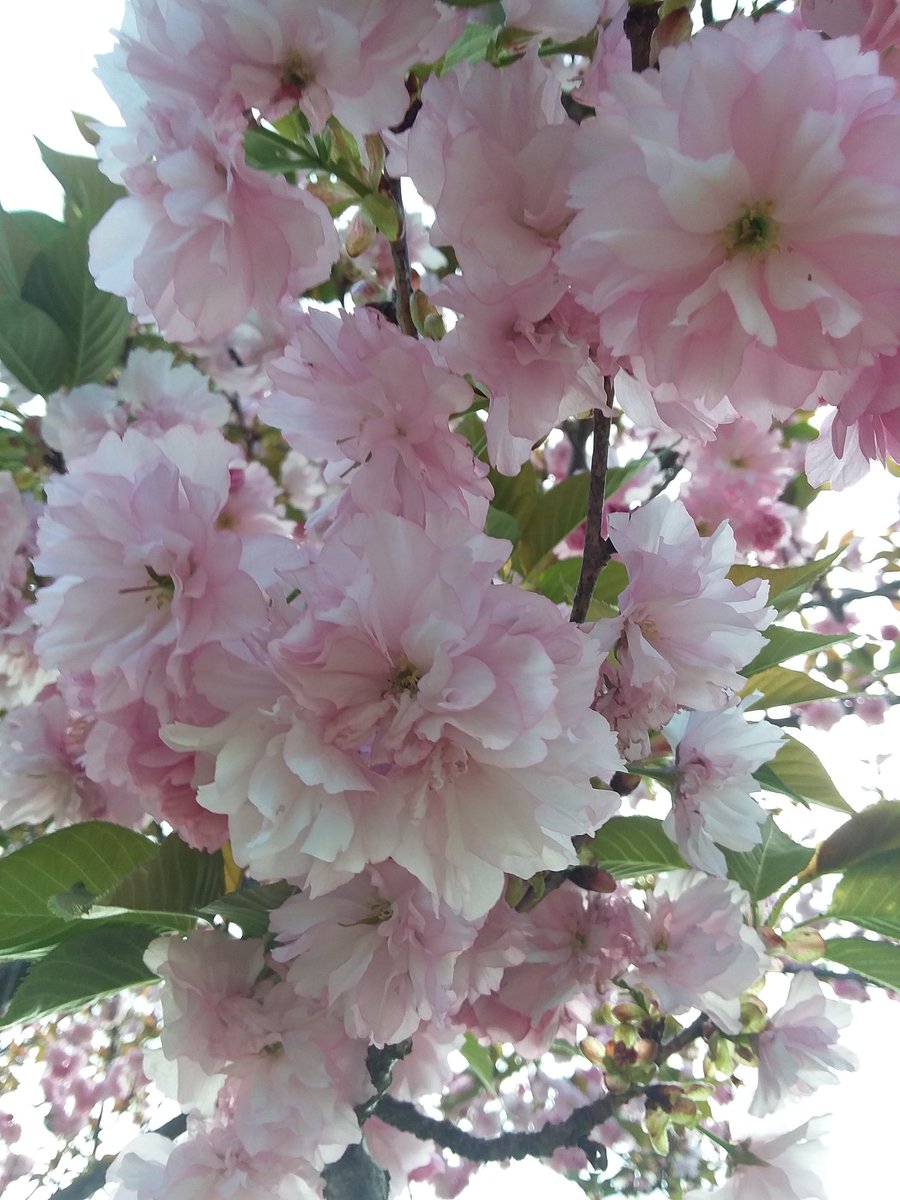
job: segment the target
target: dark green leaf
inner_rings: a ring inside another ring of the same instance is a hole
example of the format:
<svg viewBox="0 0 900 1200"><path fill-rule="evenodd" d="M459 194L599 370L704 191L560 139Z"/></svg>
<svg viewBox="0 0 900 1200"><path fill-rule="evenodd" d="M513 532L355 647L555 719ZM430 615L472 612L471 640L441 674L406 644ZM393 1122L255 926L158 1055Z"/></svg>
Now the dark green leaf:
<svg viewBox="0 0 900 1200"><path fill-rule="evenodd" d="M900 849L900 802L885 801L871 806L856 814L821 843L817 849L814 866L818 875L846 869L889 851Z"/></svg>
<svg viewBox="0 0 900 1200"><path fill-rule="evenodd" d="M724 849L729 877L741 885L756 902L771 895L805 868L812 856L812 851L796 843L780 830L770 815L763 827L761 843L750 851L740 852Z"/></svg>
<svg viewBox="0 0 900 1200"><path fill-rule="evenodd" d="M900 851L894 850L849 869L836 886L828 913L832 919L849 921L861 927L891 938L900 939Z"/></svg>
<svg viewBox="0 0 900 1200"><path fill-rule="evenodd" d="M791 629L781 626L772 626L765 632L766 644L754 659L744 669L742 673L748 677L796 656L807 655L821 649L847 640L851 634L825 635L802 630Z"/></svg>
<svg viewBox="0 0 900 1200"><path fill-rule="evenodd" d="M3 1019L4 1027L83 1007L127 988L145 986L156 978L143 961L145 949L157 931L145 927L106 925L79 927L33 965L19 986Z"/></svg>
<svg viewBox="0 0 900 1200"><path fill-rule="evenodd" d="M49 246L34 257L22 290L23 298L46 312L62 331L69 345L70 359L66 382L70 387L89 382L101 382L121 361L131 318L123 298L98 290L88 270L88 227L81 224L69 228Z"/></svg>
<svg viewBox="0 0 900 1200"><path fill-rule="evenodd" d="M0 360L28 391L46 396L64 384L70 374L71 364L70 348L64 334L47 313L16 296L0 296Z"/></svg>
<svg viewBox="0 0 900 1200"><path fill-rule="evenodd" d="M71 922L52 914L48 904L51 898L67 891L80 882L93 896L105 893L119 880L157 852L157 843L126 828L103 822L88 822L48 834L14 852L0 857L0 959L21 957L40 951L71 932Z"/></svg>
<svg viewBox="0 0 900 1200"><path fill-rule="evenodd" d="M601 572L594 590L594 600L617 606L619 595L629 582L626 569L620 561L614 560L606 564Z"/></svg>
<svg viewBox="0 0 900 1200"><path fill-rule="evenodd" d="M111 182L101 171L96 158L70 155L55 151L36 139L44 163L62 186L66 195L65 218L67 224L84 223L88 229L93 227L113 203L127 194L124 188Z"/></svg>
<svg viewBox="0 0 900 1200"><path fill-rule="evenodd" d="M583 863L601 867L617 879L627 879L674 869L683 869L686 865L677 848L664 832L660 820L644 816L617 816L607 821L588 845L582 848L580 856Z"/></svg>
<svg viewBox="0 0 900 1200"><path fill-rule="evenodd" d="M547 491L538 493L531 520L524 528L524 536L519 548L521 567L527 574L569 534L585 520L590 477L586 472L571 476Z"/></svg>
<svg viewBox="0 0 900 1200"><path fill-rule="evenodd" d="M762 766L755 772L754 777L764 789L786 795L804 804L813 803L852 814L853 809L836 789L829 775L814 752L801 742L788 734L773 760Z"/></svg>
<svg viewBox="0 0 900 1200"><path fill-rule="evenodd" d="M193 915L221 894L225 887L225 868L221 852L209 853L191 847L174 835L169 835L159 847L158 852L96 899L95 912L105 909L124 910L160 925L170 921L172 916ZM193 922L177 921L175 928L189 927Z"/></svg>
<svg viewBox="0 0 900 1200"><path fill-rule="evenodd" d="M762 695L748 706L747 711L757 711L782 706L789 706L821 699L843 699L845 694L806 674L779 666L773 666L751 676L742 694L746 695L757 692Z"/></svg>
<svg viewBox="0 0 900 1200"><path fill-rule="evenodd" d="M43 246L47 245L64 230L65 226L42 213L28 211L7 213L0 206L0 292L15 296L19 295L33 257Z"/></svg>
<svg viewBox="0 0 900 1200"><path fill-rule="evenodd" d="M847 939L829 939L826 944L826 957L831 961L841 964L856 973L894 990L900 991L900 945L887 942L874 941L863 938L849 938Z"/></svg>
<svg viewBox="0 0 900 1200"><path fill-rule="evenodd" d="M238 925L246 937L263 937L268 931L268 918L271 911L281 906L288 898L296 893L296 889L284 881L260 886L244 887L219 898L205 906L202 913L209 917L219 916L228 922Z"/></svg>
<svg viewBox="0 0 900 1200"><path fill-rule="evenodd" d="M468 1031L464 1036L463 1043L460 1050L478 1081L491 1093L495 1093L495 1079L494 1064L489 1050L480 1044L476 1038Z"/></svg>

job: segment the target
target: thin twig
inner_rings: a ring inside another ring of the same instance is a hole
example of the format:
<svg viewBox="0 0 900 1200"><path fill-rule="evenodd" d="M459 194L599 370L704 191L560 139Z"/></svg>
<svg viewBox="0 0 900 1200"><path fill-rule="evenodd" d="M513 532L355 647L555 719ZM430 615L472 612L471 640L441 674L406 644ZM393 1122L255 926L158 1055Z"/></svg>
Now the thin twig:
<svg viewBox="0 0 900 1200"><path fill-rule="evenodd" d="M602 525L612 415L613 385L610 377L605 377L604 382L609 410L595 409L593 413L593 443L585 534L585 542L581 570L571 613L571 621L577 623L585 622L597 579L611 552L611 547L603 536Z"/></svg>
<svg viewBox="0 0 900 1200"><path fill-rule="evenodd" d="M85 1172L69 1184L53 1193L50 1200L85 1200L103 1186L113 1159L112 1157L96 1162ZM152 1132L173 1140L185 1132L187 1123L185 1115L179 1114Z"/></svg>
<svg viewBox="0 0 900 1200"><path fill-rule="evenodd" d="M395 304L397 323L402 332L416 338L418 334L411 314L412 284L411 271L406 234L406 217L402 197L400 180L392 177L385 173L382 178L381 188L393 201L397 210L398 224L398 236L389 242L395 279Z"/></svg>

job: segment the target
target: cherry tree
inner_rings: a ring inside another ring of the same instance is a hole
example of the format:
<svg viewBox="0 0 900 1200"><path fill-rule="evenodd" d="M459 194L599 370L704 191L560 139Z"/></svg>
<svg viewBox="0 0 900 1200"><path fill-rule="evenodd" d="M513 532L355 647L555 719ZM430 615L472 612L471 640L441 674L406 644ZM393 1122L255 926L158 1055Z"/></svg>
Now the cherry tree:
<svg viewBox="0 0 900 1200"><path fill-rule="evenodd" d="M97 159L41 151L66 194L64 218L0 210L0 354L9 382L0 433L0 986L12 1082L40 1069L55 1154L37 1165L0 1100L5 1185L47 1180L68 1200L105 1188L113 1198L383 1199L418 1181L452 1198L481 1164L538 1156L594 1197L640 1194L805 1200L826 1195L816 1165L820 1121L765 1121L856 1065L839 1034L868 987L900 988L900 804L882 794L856 812L796 730L854 715L881 722L900 666L896 625L871 637L857 613L896 610L900 543L889 517L878 545L810 543L806 513L824 488L841 489L900 455L900 18L889 0L810 0L788 13L777 0L726 17L687 1L129 0L116 46L97 68L124 121L114 128L78 118ZM102 1141L114 1116L139 1133L114 1159ZM800 835L802 806L827 810L833 833Z"/></svg>

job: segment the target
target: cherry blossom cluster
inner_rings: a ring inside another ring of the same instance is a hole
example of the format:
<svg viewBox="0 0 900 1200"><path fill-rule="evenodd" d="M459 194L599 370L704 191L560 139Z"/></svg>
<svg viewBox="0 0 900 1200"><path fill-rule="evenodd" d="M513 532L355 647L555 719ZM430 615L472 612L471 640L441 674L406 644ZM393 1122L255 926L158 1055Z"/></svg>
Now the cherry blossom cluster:
<svg viewBox="0 0 900 1200"><path fill-rule="evenodd" d="M265 934L237 937L224 920L153 939L144 962L161 981L162 1026L146 1074L189 1115L187 1141L143 1135L112 1168L116 1199L321 1196L323 1175L363 1141L397 1193L413 1178L455 1195L467 1176L377 1106L454 1089L454 1048L505 1044L536 1060L558 1041L584 1047L586 1086L553 1084L554 1118L651 1084L668 1053L684 1053L684 1080L707 1087L676 1018L719 1049L723 1095L748 1061L759 1067L751 1114L762 1117L854 1065L837 1040L846 1013L803 973L773 1017L753 994L772 962L748 893L729 876L729 856L759 847L768 818L755 774L780 751L782 731L754 716L745 676L775 618L764 567L800 561L801 509L785 490L805 468L809 486L844 486L900 449L900 98L896 77L900 26L876 5L849 30L817 23L821 2L654 43L654 70L633 69L632 9L613 0L503 4L509 37L492 58L462 52L482 26L467 6L419 0L131 0L116 48L99 66L126 126L99 130L102 170L128 189L91 234L91 269L98 286L127 299L137 333L117 377L49 397L40 436L54 470L37 499L0 471L0 823L6 828L98 820L164 833L234 861L247 897L271 896ZM594 453L603 423L643 446L642 466L610 491L602 518L526 560L527 519L514 490L533 477L536 511L585 475L585 414L594 411ZM628 890L602 868L603 831L641 775L665 787L664 823L678 866ZM814 1131L805 1125L773 1140L752 1139L718 1196L806 1200L822 1193L801 1161ZM546 576L567 563L573 537L620 573L620 587L575 622ZM701 1111L656 1087L645 1113L655 1148L675 1116ZM782 425L821 401L829 412L805 459ZM397 202L397 178L407 176L435 216L418 228ZM691 474L673 500L653 458L663 447ZM542 1128L548 1082L536 1073L518 1100ZM561 1171L591 1166L583 1144L555 1149ZM599 1145L621 1143L609 1108L596 1123ZM387 1081L372 1063L406 1041ZM759 576L734 575L739 554L752 555ZM474 1103L469 1120L488 1133L492 1114Z"/></svg>

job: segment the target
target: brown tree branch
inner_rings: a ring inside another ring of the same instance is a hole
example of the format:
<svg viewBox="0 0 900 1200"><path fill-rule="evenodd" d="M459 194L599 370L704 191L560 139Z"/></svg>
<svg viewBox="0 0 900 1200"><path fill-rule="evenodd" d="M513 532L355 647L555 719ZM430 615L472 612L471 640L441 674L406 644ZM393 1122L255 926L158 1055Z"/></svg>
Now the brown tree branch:
<svg viewBox="0 0 900 1200"><path fill-rule="evenodd" d="M604 382L607 398L608 410L595 409L593 413L593 443L585 534L585 543L580 574L571 613L571 621L577 623L585 622L597 579L611 552L611 546L602 534L602 524L612 415L613 385L610 377L605 377Z"/></svg>
<svg viewBox="0 0 900 1200"><path fill-rule="evenodd" d="M411 313L411 303L413 290L410 264L406 234L406 216L402 198L400 180L392 177L386 173L382 176L381 190L392 199L397 210L398 224L398 233L396 238L389 242L395 279L395 308L398 327L407 335L417 338L418 334Z"/></svg>

